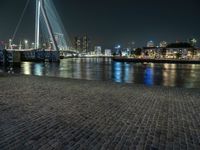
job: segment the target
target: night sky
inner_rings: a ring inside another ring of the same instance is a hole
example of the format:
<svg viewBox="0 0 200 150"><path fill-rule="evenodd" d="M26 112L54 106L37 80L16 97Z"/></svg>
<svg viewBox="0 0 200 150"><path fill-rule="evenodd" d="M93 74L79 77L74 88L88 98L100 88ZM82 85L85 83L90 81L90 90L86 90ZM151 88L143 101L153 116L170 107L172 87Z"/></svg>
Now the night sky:
<svg viewBox="0 0 200 150"><path fill-rule="evenodd" d="M145 46L147 41L152 40L158 43L164 40L169 42L180 41L185 41L189 38L194 37L200 40L200 8L199 10L200 0L132 0L61 0L53 0L67 31L72 39L75 35L80 36L86 33L88 34L94 44L103 46L111 49L115 44L119 43L125 46L128 42L135 41L136 46ZM12 36L18 20L26 2L26 0L1 0L0 9L0 40L5 40ZM34 39L34 17L35 1L31 0L31 4L30 4L17 36L18 40L26 38L30 39Z"/></svg>

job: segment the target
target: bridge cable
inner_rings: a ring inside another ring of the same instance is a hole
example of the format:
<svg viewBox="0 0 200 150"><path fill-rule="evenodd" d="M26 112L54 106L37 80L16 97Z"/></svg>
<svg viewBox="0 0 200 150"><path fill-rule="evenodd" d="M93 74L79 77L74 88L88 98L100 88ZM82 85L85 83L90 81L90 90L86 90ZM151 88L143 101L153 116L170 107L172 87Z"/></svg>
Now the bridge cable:
<svg viewBox="0 0 200 150"><path fill-rule="evenodd" d="M26 4L20 17L19 22L18 22L12 37L12 42L14 40L18 30L24 17L25 13L30 2L30 0L27 0Z"/></svg>

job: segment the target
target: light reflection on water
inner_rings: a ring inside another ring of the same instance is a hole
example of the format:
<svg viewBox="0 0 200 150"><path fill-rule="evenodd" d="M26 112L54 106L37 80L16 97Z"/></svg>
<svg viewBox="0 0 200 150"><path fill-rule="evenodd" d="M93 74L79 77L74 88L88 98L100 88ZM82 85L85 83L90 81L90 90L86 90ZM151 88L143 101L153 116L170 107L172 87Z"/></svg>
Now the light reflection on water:
<svg viewBox="0 0 200 150"><path fill-rule="evenodd" d="M98 80L111 81L119 83L131 83L144 84L150 86L157 85L168 86L172 86L192 88L200 88L200 65L186 64L146 64L136 63L138 64L130 63L112 62L112 60L108 58L85 58L83 59L75 58L73 59L65 59L58 63L41 63L23 62L19 68L14 68L15 73L19 73L27 75L48 76L54 76L59 77L81 79L94 80ZM7 69L0 68L5 71Z"/></svg>
<svg viewBox="0 0 200 150"><path fill-rule="evenodd" d="M154 82L152 81L154 81L153 76L153 69L148 67L145 69L144 81L146 85L151 85L149 86L153 85Z"/></svg>

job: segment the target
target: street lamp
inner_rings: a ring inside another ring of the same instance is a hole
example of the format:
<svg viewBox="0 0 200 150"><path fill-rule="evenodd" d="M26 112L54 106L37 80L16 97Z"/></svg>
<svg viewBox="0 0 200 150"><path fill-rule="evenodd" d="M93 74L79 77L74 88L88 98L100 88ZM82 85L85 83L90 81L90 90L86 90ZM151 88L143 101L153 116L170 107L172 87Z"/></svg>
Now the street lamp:
<svg viewBox="0 0 200 150"><path fill-rule="evenodd" d="M9 49L12 49L12 39L9 39Z"/></svg>
<svg viewBox="0 0 200 150"><path fill-rule="evenodd" d="M25 45L25 49L29 49L28 44L28 40L24 40Z"/></svg>

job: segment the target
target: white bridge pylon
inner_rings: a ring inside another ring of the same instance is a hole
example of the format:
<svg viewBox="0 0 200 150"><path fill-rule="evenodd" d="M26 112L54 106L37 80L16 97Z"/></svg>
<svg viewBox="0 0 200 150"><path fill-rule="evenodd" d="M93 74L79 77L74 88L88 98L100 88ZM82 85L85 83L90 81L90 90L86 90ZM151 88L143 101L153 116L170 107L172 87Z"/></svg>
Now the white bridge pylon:
<svg viewBox="0 0 200 150"><path fill-rule="evenodd" d="M46 28L47 26L48 33L50 37L53 46L53 50L59 51L59 49L53 33L53 31L48 17L45 7L45 1L47 0L36 0L36 13L35 28L35 49L39 49L40 47L40 19L42 16L45 22Z"/></svg>

